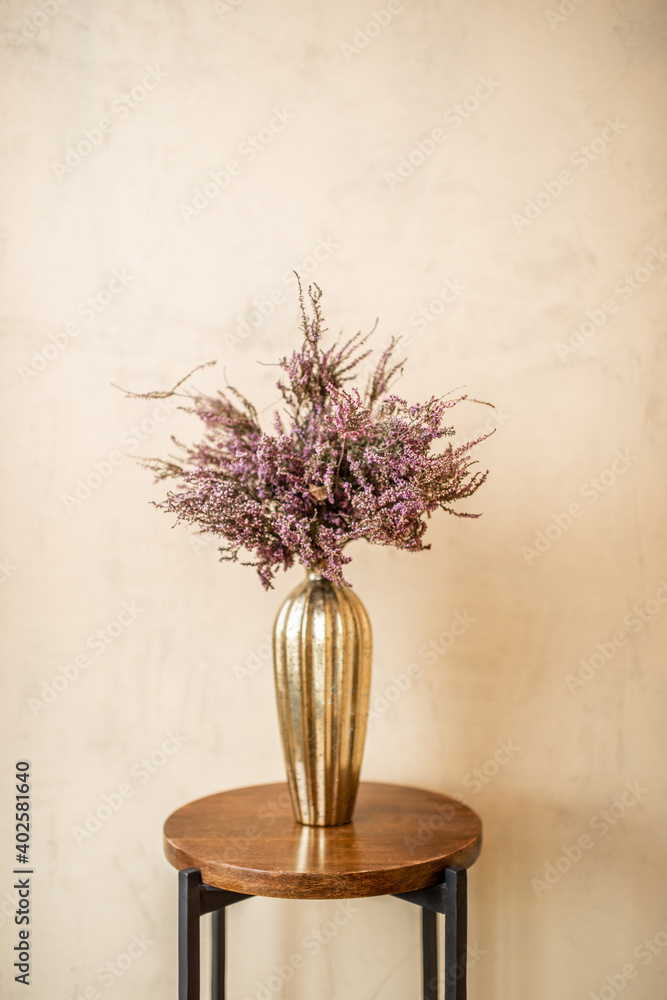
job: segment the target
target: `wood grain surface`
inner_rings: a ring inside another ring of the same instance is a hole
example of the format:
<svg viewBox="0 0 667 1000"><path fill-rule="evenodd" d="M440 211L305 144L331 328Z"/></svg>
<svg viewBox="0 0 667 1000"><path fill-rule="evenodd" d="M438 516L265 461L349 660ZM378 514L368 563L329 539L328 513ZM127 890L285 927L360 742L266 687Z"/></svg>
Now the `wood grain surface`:
<svg viewBox="0 0 667 1000"><path fill-rule="evenodd" d="M352 898L410 891L435 883L446 866L456 864L469 868L481 851L481 820L464 804L434 792L392 784L361 782L353 822L337 827L309 827L298 824L294 819L286 784L276 783L230 790L195 801L174 812L165 823L164 842L166 857L177 870L192 866L200 870L205 884L256 895L284 898Z"/></svg>

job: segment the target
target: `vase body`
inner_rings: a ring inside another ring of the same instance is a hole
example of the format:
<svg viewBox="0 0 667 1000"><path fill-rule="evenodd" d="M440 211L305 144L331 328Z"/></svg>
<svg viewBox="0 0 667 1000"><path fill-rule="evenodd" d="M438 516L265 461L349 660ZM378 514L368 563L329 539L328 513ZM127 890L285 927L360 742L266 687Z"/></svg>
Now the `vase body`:
<svg viewBox="0 0 667 1000"><path fill-rule="evenodd" d="M316 573L308 572L306 580L289 595L279 611L274 625L273 648L278 715L291 798L297 821L305 825L330 826L350 822L354 810L367 723L371 671L372 641L370 622L363 604L350 589L337 586Z"/></svg>

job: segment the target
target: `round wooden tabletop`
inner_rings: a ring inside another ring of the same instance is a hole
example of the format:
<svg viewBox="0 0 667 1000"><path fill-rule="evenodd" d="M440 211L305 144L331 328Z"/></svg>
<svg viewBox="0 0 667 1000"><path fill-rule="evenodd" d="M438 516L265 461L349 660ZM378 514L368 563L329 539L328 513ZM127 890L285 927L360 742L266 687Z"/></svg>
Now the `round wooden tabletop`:
<svg viewBox="0 0 667 1000"><path fill-rule="evenodd" d="M199 868L204 884L243 893L282 898L351 898L405 892L436 884L443 870L450 865L471 866L481 851L481 822L476 813L458 801L431 791L385 783L361 782L353 822L337 827L308 827L295 822L286 783L268 784L231 790L194 801L171 814L164 827L164 841L166 857L176 869Z"/></svg>

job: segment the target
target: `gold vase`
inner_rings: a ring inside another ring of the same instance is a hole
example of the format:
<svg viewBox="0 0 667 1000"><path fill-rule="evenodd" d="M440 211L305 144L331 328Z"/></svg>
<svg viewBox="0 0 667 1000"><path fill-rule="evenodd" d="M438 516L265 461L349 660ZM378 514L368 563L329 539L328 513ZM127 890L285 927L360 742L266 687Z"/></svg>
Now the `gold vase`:
<svg viewBox="0 0 667 1000"><path fill-rule="evenodd" d="M290 792L296 820L304 825L329 826L344 824L352 819L357 792L367 721L371 671L372 639L370 623L364 606L352 590L335 585L317 573L308 571L305 581L290 593L279 611L274 625L273 648L278 714Z"/></svg>

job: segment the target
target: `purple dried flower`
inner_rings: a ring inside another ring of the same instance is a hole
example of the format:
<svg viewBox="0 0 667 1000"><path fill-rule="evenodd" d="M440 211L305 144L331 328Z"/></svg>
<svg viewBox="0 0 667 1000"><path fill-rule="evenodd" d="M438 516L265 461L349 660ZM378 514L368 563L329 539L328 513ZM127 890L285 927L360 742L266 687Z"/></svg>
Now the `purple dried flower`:
<svg viewBox="0 0 667 1000"><path fill-rule="evenodd" d="M299 282L302 346L278 362L284 374L278 384L285 413L275 413L273 434L262 431L255 407L232 386L214 396L187 394L193 405L184 408L201 419L207 431L200 443L189 447L175 442L185 455L180 462L151 459L143 463L155 472L157 480L176 478L180 488L155 505L221 539L221 560L237 561L244 552L255 557L241 562L256 567L264 588L270 588L277 568L290 568L296 560L337 584L350 586L343 576L343 566L351 561L342 548L355 538L414 551L430 548L422 540L430 516L438 507L458 516L477 517L454 510L450 504L473 494L485 480L488 473L470 472L470 449L483 438L437 452L430 450L434 441L453 434L455 429L442 425L447 410L467 396L411 405L388 389L403 365L394 361L395 339L383 352L362 394L348 383L356 378L355 367L371 353L363 348L370 334L355 336L324 351L321 342L326 330L320 307L321 289L309 286L310 317ZM142 399L175 394L149 392Z"/></svg>

